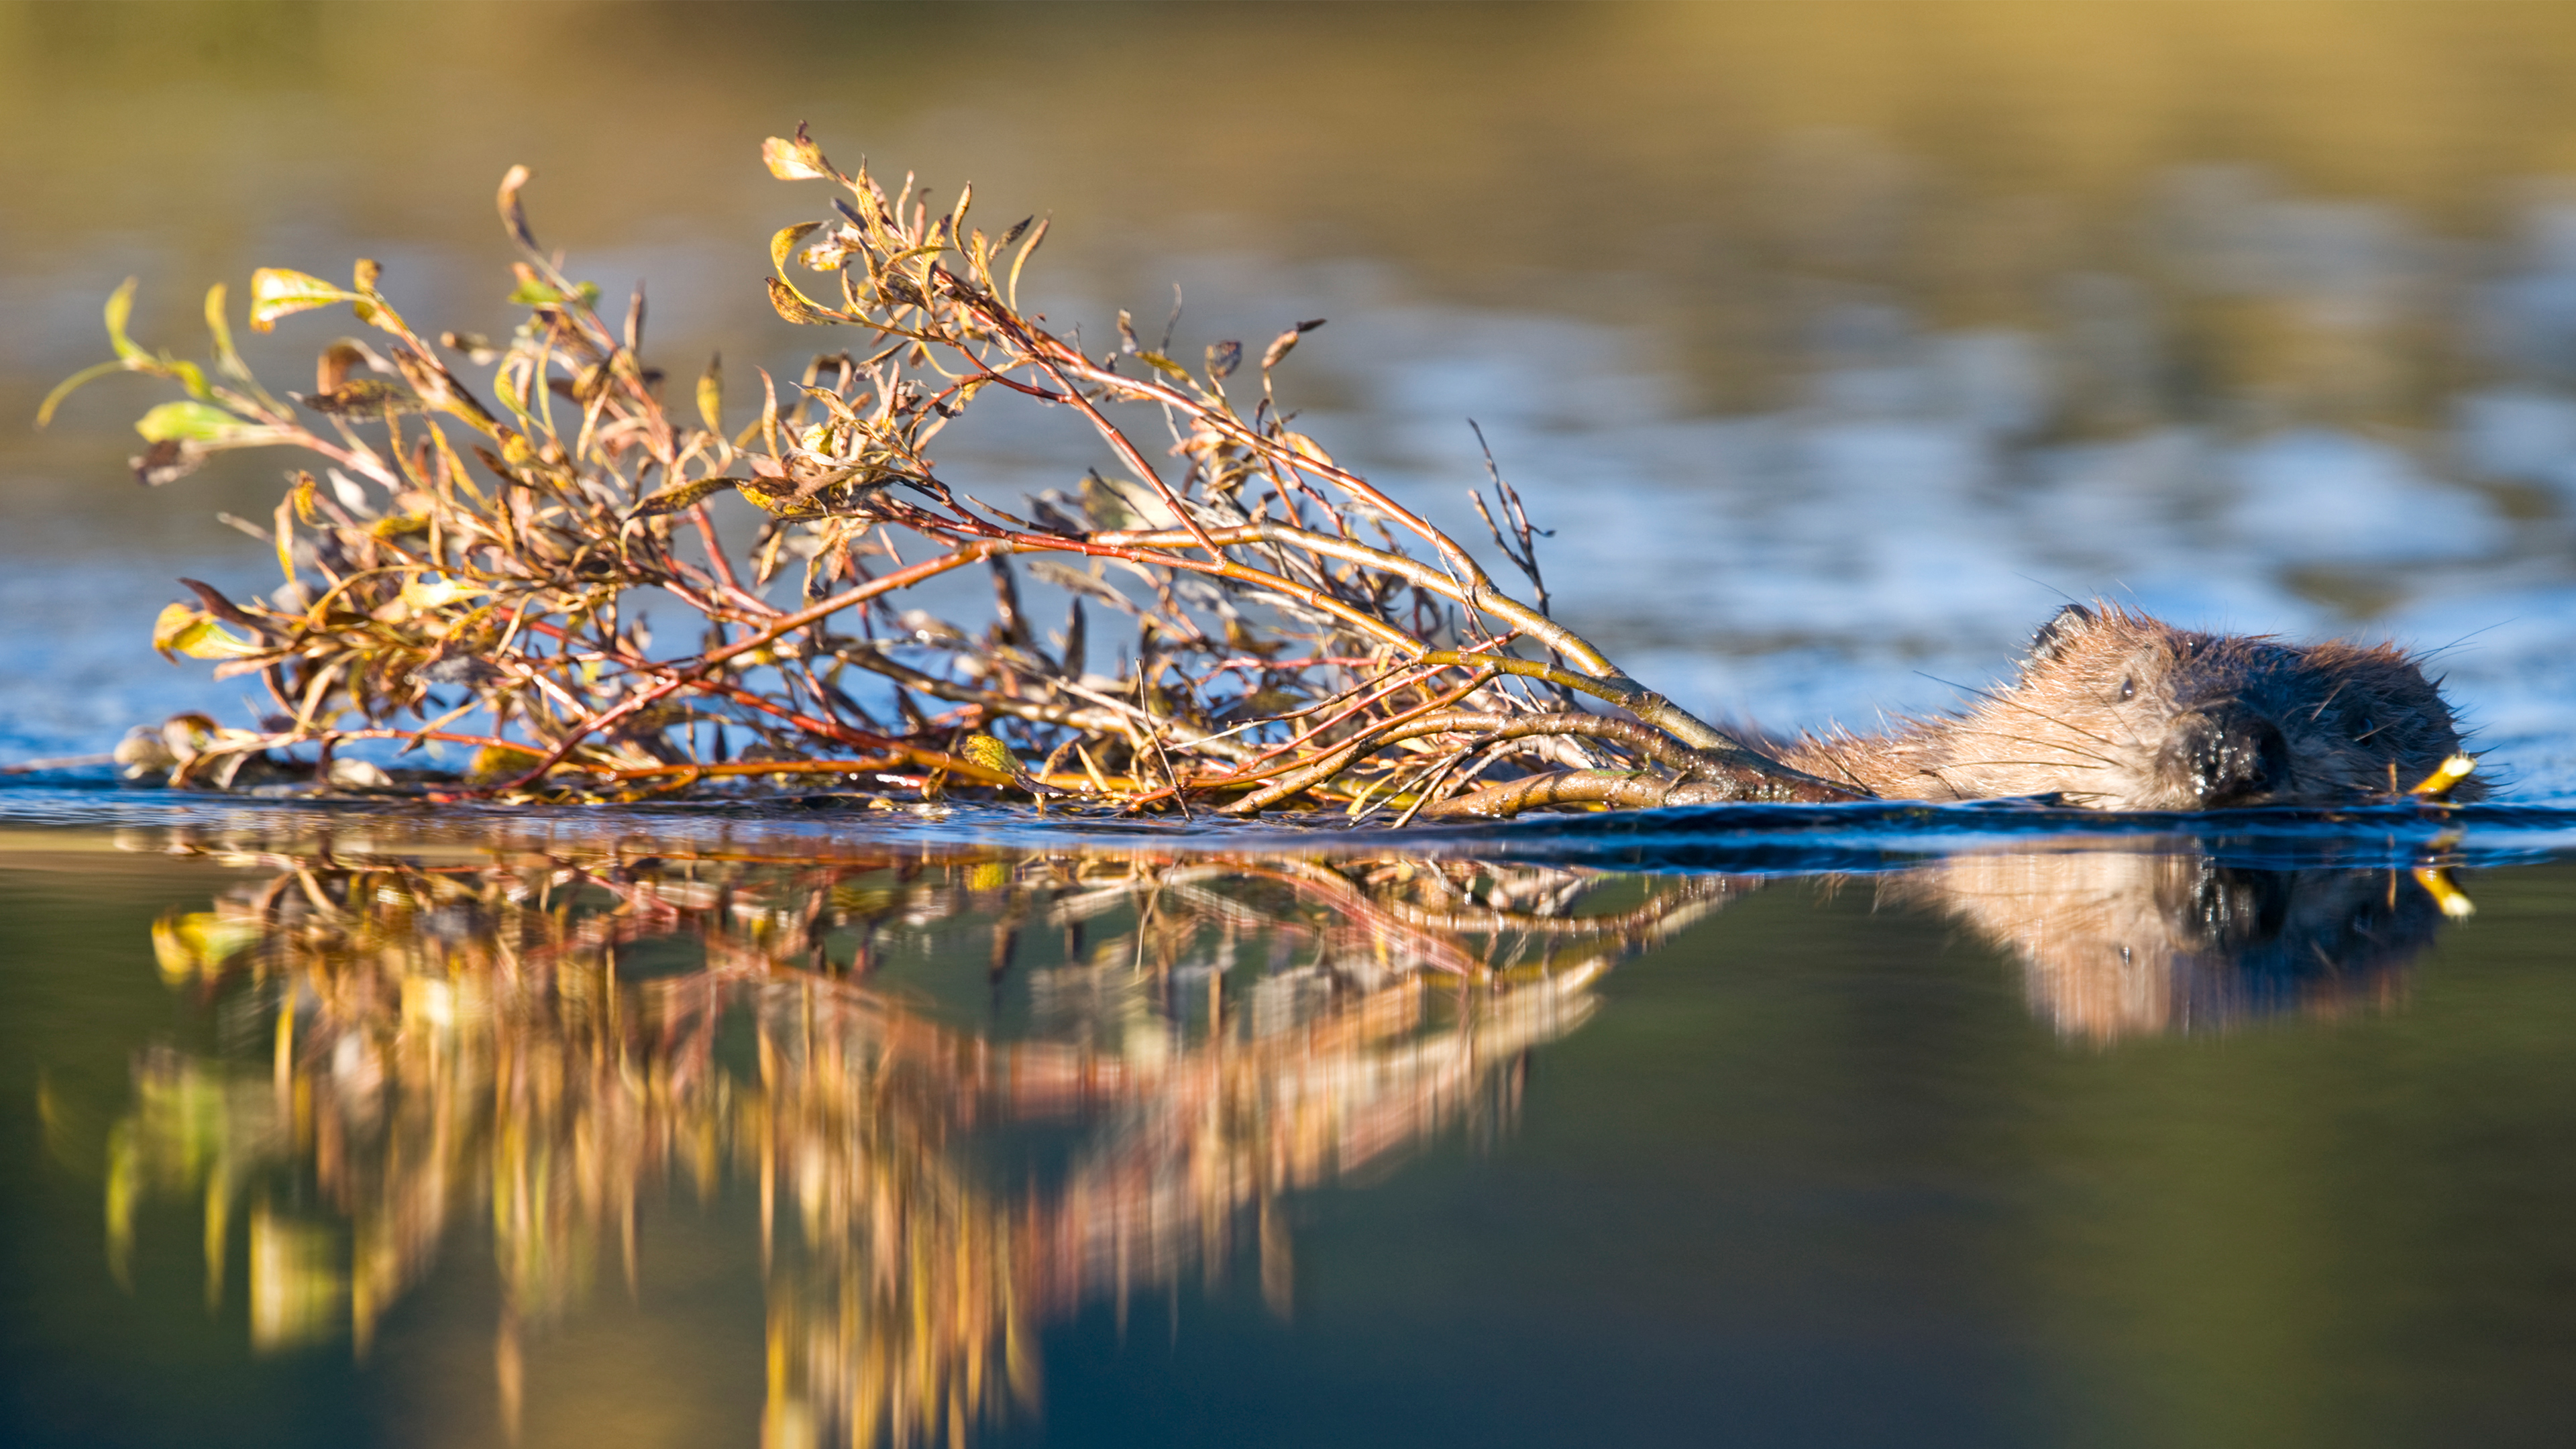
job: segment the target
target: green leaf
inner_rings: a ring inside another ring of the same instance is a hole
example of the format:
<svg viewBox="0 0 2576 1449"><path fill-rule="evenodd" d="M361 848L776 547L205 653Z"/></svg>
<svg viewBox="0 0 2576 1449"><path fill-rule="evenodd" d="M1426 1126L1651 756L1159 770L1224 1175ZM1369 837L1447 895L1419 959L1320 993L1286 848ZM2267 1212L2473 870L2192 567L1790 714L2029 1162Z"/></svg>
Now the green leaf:
<svg viewBox="0 0 2576 1449"><path fill-rule="evenodd" d="M131 341L126 332L138 279L130 276L111 295L104 307L105 326L113 348L121 360L136 363L144 358L143 350Z"/></svg>
<svg viewBox="0 0 2576 1449"><path fill-rule="evenodd" d="M156 406L145 413L135 424L137 432L150 442L221 441L235 436L253 427L221 408L196 401L173 401Z"/></svg>
<svg viewBox="0 0 2576 1449"><path fill-rule="evenodd" d="M271 332L278 318L340 302L354 302L362 299L315 276L287 269L261 268L252 273L250 322L254 331Z"/></svg>
<svg viewBox="0 0 2576 1449"><path fill-rule="evenodd" d="M202 401L211 401L214 396L202 369L192 361L170 358L165 354L147 370L175 378L194 397Z"/></svg>
<svg viewBox="0 0 2576 1449"><path fill-rule="evenodd" d="M584 281L572 284L573 290L568 293L542 281L532 279L523 281L505 300L515 305L538 306L558 306L571 305L593 311L603 291L596 283Z"/></svg>
<svg viewBox="0 0 2576 1449"><path fill-rule="evenodd" d="M42 401L36 419L37 427L47 426L60 403L74 391L88 382L109 373L133 370L126 362L119 360L100 363L79 371L56 386Z"/></svg>

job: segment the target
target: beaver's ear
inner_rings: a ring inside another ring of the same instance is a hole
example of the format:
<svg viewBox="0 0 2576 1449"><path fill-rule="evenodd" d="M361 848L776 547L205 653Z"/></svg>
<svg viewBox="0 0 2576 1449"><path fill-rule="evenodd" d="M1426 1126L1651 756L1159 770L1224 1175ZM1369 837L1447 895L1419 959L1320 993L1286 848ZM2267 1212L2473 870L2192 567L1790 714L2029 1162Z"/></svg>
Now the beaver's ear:
<svg viewBox="0 0 2576 1449"><path fill-rule="evenodd" d="M2051 660L2080 632L2097 621L2095 613L2080 605L2070 604L2064 606L2035 632L2030 648L2028 665L2036 665Z"/></svg>

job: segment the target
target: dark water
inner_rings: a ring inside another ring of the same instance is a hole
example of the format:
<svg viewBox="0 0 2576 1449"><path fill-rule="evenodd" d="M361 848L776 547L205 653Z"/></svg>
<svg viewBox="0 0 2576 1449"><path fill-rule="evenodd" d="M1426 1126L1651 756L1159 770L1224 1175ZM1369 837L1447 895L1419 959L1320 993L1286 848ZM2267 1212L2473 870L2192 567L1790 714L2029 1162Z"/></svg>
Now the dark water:
<svg viewBox="0 0 2576 1449"><path fill-rule="evenodd" d="M1055 224L1027 284L1055 325L1107 337L1124 307L1152 334L1181 289L1177 352L1329 317L1280 375L1280 398L1334 454L1463 539L1484 537L1463 496L1484 477L1472 417L1531 504L1559 617L1688 709L1783 728L1948 706L1994 677L2064 597L2112 596L2187 624L2310 638L2352 633L2436 651L2453 700L2519 799L2576 801L2576 134L2576 9L2551 4L2407 3L1440 5L422 5L278 3L0 6L0 416L27 419L54 382L106 356L99 304L133 274L140 342L202 356L204 288L270 264L339 278L363 255L423 326L506 334L509 249L490 202L501 173L525 162L538 234L615 297L648 286L647 360L685 379L720 350L734 379L799 374L816 341L767 306L765 240L818 202L760 168L758 142L805 119L832 154ZM114 377L75 395L49 431L0 430L0 757L79 755L182 708L239 715L242 693L141 647L178 574L256 592L273 565L214 513L268 517L287 458L250 450L159 492L131 482L132 420L163 394ZM999 503L1109 465L1093 440L1007 411L941 436L941 476ZM318 314L242 340L271 387L297 387L344 322Z"/></svg>
<svg viewBox="0 0 2576 1449"><path fill-rule="evenodd" d="M1065 831L998 811L890 824L881 813L729 810L465 816L105 803L94 791L14 791L0 842L0 1040L21 1106L3 1114L9 1442L25 1444L934 1442L1011 1443L2558 1443L2576 1426L2576 1255L2563 1228L2576 1192L2569 820L2528 810L2121 821L2080 835L2034 811L1714 811L1472 832L1311 838L1257 830Z"/></svg>
<svg viewBox="0 0 2576 1449"><path fill-rule="evenodd" d="M2026 808L1728 809L1366 837L779 806L430 814L170 796L80 776L0 777L0 1442L35 1445L935 1443L2561 1444L2576 1436L2576 983L2576 647L2576 8L2475 3L1202 6L0 4L0 415L25 420L57 379L106 355L98 306L130 274L144 344L199 354L202 289L270 264L335 276L368 255L413 315L470 331L507 325L494 182L525 161L539 232L613 292L647 282L657 365L797 372L811 346L761 299L762 240L810 204L761 173L758 140L808 119L827 148L1056 222L1031 294L1095 336L1187 297L1175 350L1319 316L1280 393L1335 455L1467 537L1477 419L1534 510L1559 615L1692 710L1779 727L1943 707L1997 674L2063 595L2117 597L2191 624L2434 650L2500 801L2473 809L2108 820ZM46 433L0 424L0 761L91 753L178 709L239 710L238 690L145 647L180 573L232 587L271 566L214 513L267 514L284 459L242 453L161 492L130 482L131 419L162 396L120 377L78 395ZM1077 480L1088 448L1010 422L943 440L942 471L992 499ZM296 387L331 325L305 317L245 346L272 385Z"/></svg>

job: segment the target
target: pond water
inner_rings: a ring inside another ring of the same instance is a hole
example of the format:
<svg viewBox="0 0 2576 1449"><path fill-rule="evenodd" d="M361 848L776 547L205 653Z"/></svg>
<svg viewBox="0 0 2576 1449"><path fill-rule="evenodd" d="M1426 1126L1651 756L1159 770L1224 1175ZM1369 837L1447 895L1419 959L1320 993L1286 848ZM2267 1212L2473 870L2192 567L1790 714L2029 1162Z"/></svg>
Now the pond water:
<svg viewBox="0 0 2576 1449"><path fill-rule="evenodd" d="M25 1099L0 1119L10 1443L1300 1443L2556 1443L2576 1428L2567 1208L2576 1191L2566 940L2576 921L2564 820L2524 813L2143 821L2080 835L2034 811L1802 809L1319 840L1256 830L1065 830L1002 813L865 830L829 812L667 811L449 816L197 804L86 829L55 823L80 802L16 791L0 847L0 1036Z"/></svg>
<svg viewBox="0 0 2576 1449"><path fill-rule="evenodd" d="M1281 385L1334 455L1465 537L1482 431L1532 507L1559 616L1695 712L1783 727L1942 708L1995 677L2064 597L2111 597L2199 627L2392 639L2432 655L2499 796L2474 808L2111 820L2029 808L1728 810L1359 837L769 804L561 813L298 808L121 787L96 768L0 778L1 1439L20 1444L941 1442L2564 1443L2576 1426L2576 1078L2568 959L2576 778L2576 7L2468 4L1421 6L0 5L0 419L106 353L99 303L135 274L139 340L200 354L202 289L272 264L338 276L360 255L436 325L502 330L508 251L488 198L518 161L541 235L613 292L643 278L664 365L798 373L814 343L768 310L761 241L813 203L760 170L757 142L805 119L828 148L1055 225L1030 281L1053 320L1107 336L1123 306L1180 352L1322 316ZM283 459L239 453L160 491L131 482L132 418L162 395L110 378L39 431L0 425L0 762L90 754L179 709L242 714L239 687L153 655L149 625L184 573L231 589L274 566L215 514L267 516ZM942 471L995 499L1078 479L1093 445L1009 415L943 442ZM272 383L293 386L332 325L299 318L245 348Z"/></svg>

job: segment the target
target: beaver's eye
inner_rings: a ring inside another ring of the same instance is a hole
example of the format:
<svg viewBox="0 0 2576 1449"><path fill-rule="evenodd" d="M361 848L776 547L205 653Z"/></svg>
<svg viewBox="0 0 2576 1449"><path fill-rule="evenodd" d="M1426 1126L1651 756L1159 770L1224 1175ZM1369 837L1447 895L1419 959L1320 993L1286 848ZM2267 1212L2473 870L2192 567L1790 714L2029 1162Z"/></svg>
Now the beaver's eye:
<svg viewBox="0 0 2576 1449"><path fill-rule="evenodd" d="M2353 737L2356 743L2363 741L2377 731L2371 717L2364 715L2355 718L2353 725Z"/></svg>
<svg viewBox="0 0 2576 1449"><path fill-rule="evenodd" d="M2118 691L2118 698L2122 701L2127 701L2133 698L2135 693L2135 687L2134 676L2123 679Z"/></svg>

